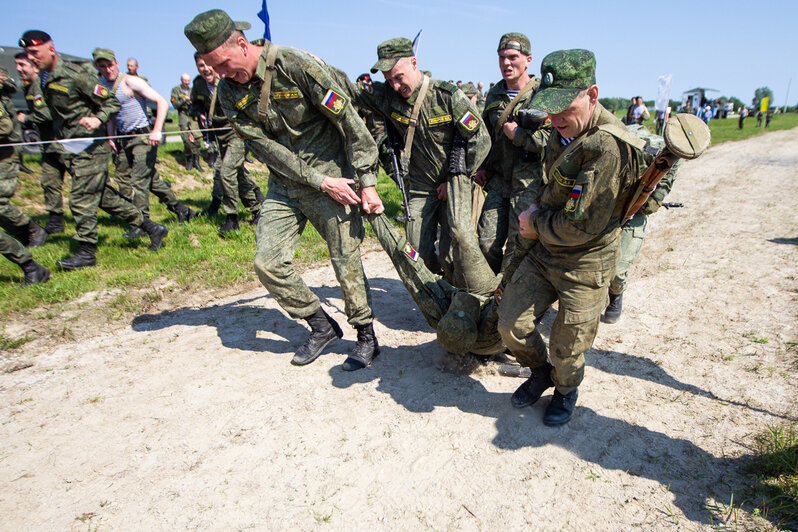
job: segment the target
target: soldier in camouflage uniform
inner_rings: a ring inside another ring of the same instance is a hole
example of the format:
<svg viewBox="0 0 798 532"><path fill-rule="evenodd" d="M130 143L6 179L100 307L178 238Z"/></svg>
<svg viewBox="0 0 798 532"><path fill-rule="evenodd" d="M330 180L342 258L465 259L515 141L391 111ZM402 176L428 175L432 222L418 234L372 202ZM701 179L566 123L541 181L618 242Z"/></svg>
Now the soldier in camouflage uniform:
<svg viewBox="0 0 798 532"><path fill-rule="evenodd" d="M464 157L454 163L459 165L459 172L472 178L490 148L489 136L476 108L460 90L450 83L430 78L419 69L409 39L395 38L382 43L377 47L378 61L371 69L372 73L381 71L386 78L386 83L376 83L359 93L359 103L383 114L398 133L399 138L406 144L414 106L423 89L425 94L418 110L418 117L410 149L403 152L402 161L409 187L411 220L407 224L407 236L413 247L418 250L428 269L436 273L444 271L448 280L453 277L450 245L451 237L447 224L446 203L446 188L450 173L453 148L456 143ZM435 243L440 225L440 243L436 254Z"/></svg>
<svg viewBox="0 0 798 532"><path fill-rule="evenodd" d="M49 215L45 230L49 235L64 232L63 203L63 182L66 169L59 156L65 151L58 143L40 144L41 154L41 169L40 182L44 196L44 206ZM24 62L17 60L17 69L24 82L25 97L28 109L28 113L19 113L18 118L22 125L30 128L35 126L39 132L41 140L54 140L51 118L45 104L42 91L42 83L34 64L28 72L22 72L26 64L33 65L25 52L21 52L25 58Z"/></svg>
<svg viewBox="0 0 798 532"><path fill-rule="evenodd" d="M218 157L215 163L211 204L204 214L212 216L216 214L220 206L226 217L224 224L219 228L219 233L223 234L239 229L238 220L239 198L248 212L252 215L251 223L256 226L264 197L259 187L245 166L246 148L244 142L231 127L229 122L217 100L216 91L220 77L203 60L199 55L195 53L195 63L200 74L194 78L191 93L192 104L191 113L202 124L209 128L230 128L230 131L212 131L208 133Z"/></svg>
<svg viewBox="0 0 798 532"><path fill-rule="evenodd" d="M528 251L531 242L518 238L518 217L536 198L543 184L542 156L551 131L550 126L545 125L536 130L520 127L516 120L519 110L527 108L540 83L528 70L531 59L531 46L528 38L520 33L507 33L501 37L497 50L502 79L488 92L482 117L492 139L491 151L475 177L476 183L485 187L487 194L479 221L478 230L480 246L493 270L498 273L506 271L516 246L521 246L521 253ZM502 120L505 111L510 105L514 105L508 116Z"/></svg>
<svg viewBox="0 0 798 532"><path fill-rule="evenodd" d="M16 190L19 171L19 146L0 147L0 226L30 247L40 247L47 238L47 233L35 222L13 205L10 201ZM11 98L17 88L6 71L0 67L0 144L22 143L21 130Z"/></svg>
<svg viewBox="0 0 798 532"><path fill-rule="evenodd" d="M513 405L520 408L534 404L546 389L555 387L554 395L545 412L543 423L551 426L562 425L571 419L584 373L584 353L591 347L596 335L601 314L607 303L607 286L619 257L620 223L640 170L636 149L622 138L630 136L620 121L598 103L598 88L595 83L595 55L587 50L555 51L544 58L541 66L542 84L529 106L548 112L554 129L546 148L545 165L548 179L535 203L520 215L520 235L536 241L504 291L499 310L499 330L505 344L522 365L531 368L532 376L517 389L512 397ZM535 323L555 301L559 301L558 313L552 326L548 351Z"/></svg>
<svg viewBox="0 0 798 532"><path fill-rule="evenodd" d="M105 125L112 115L120 110L120 103L101 83L97 75L82 67L60 60L56 53L50 36L38 30L31 30L23 35L21 41L31 59L39 68L45 102L51 117L56 140L106 136ZM79 149L85 141L75 141L68 143L76 153L65 153L60 158L74 179L70 195L70 206L76 225L75 240L81 245L75 256L55 262L61 269L70 270L96 265L97 223L97 207L137 228L141 227L149 236L152 250L158 250L169 229L145 218L140 211L108 184L108 166L111 156L111 149L108 141L90 141L85 148Z"/></svg>
<svg viewBox="0 0 798 532"><path fill-rule="evenodd" d="M623 227L620 239L620 258L609 286L609 303L601 319L602 322L610 324L617 322L622 312L622 297L628 283L629 271L639 255L645 235L649 215L654 213L661 207L666 196L670 191L681 161L679 159L661 180L644 205ZM628 125L627 130L634 135L645 140L651 147L661 150L666 146L663 138L653 134L643 125Z"/></svg>
<svg viewBox="0 0 798 532"><path fill-rule="evenodd" d="M195 167L201 171L203 170L199 162L200 150L200 143L197 136L189 131L192 129L191 124L190 112L192 103L190 95L191 89L191 79L188 73L181 74L181 84L172 89L170 99L172 105L178 113L178 121L181 132L181 137L184 147L185 166L186 170L190 170Z"/></svg>
<svg viewBox="0 0 798 532"><path fill-rule="evenodd" d="M185 28L186 35L206 63L220 74L218 102L236 130L270 169L269 187L256 233L255 269L262 283L293 319L306 319L311 329L310 337L297 351L291 363L302 365L313 362L328 344L342 336L340 326L322 310L318 299L307 287L291 265L300 235L309 221L328 243L332 265L342 289L349 323L357 329L357 344L342 366L344 370L355 370L368 366L379 351L372 325L373 316L368 285L363 271L359 247L365 233L358 205L367 213L381 213L384 209L375 189L377 156L376 145L331 71L317 58L297 49L279 46L265 40L248 42L241 30L248 29L250 24L235 22L222 10L212 10L198 15Z"/></svg>

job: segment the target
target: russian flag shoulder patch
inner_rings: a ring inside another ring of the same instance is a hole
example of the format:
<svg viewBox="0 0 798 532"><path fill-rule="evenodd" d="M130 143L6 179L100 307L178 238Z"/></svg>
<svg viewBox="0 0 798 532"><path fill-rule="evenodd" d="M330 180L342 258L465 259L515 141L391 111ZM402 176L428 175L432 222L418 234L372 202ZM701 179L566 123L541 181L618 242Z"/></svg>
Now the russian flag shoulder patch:
<svg viewBox="0 0 798 532"><path fill-rule="evenodd" d="M330 110L334 115L340 114L346 104L346 98L330 87L322 99L322 105Z"/></svg>
<svg viewBox="0 0 798 532"><path fill-rule="evenodd" d="M469 131L473 131L479 124L479 119L473 114L469 111L468 110L463 116L459 121L462 126Z"/></svg>

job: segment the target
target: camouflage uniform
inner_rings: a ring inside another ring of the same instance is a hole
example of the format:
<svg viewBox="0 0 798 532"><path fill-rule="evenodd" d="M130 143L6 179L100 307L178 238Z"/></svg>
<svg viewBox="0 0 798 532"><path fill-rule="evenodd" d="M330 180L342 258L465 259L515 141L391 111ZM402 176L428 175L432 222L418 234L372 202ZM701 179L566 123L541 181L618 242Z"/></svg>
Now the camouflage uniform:
<svg viewBox="0 0 798 532"><path fill-rule="evenodd" d="M97 207L101 208L110 214L128 223L134 228L139 228L144 220L141 212L108 184L108 166L111 156L111 148L107 141L96 141L78 154L64 153L60 159L74 179L70 197L70 206L76 225L76 241L96 245L98 237L97 226ZM46 79L43 88L45 102L52 118L55 138L64 139L106 135L106 128L101 126L90 133L78 123L82 117L97 117L104 125L120 108L119 102L100 82L98 76L79 66L59 60Z"/></svg>
<svg viewBox="0 0 798 532"><path fill-rule="evenodd" d="M530 245L526 239L518 240L518 216L532 204L543 184L542 156L551 131L549 124L533 132L518 126L513 140L509 139L500 127L497 132L496 127L500 117L512 99L507 93L506 80L500 80L488 93L482 118L492 138L491 150L483 165L488 178L485 187L487 194L479 221L478 231L481 250L495 272L504 271L509 263L516 245ZM522 96L507 120L512 121L520 109L526 108L537 90L533 89ZM539 81L532 77L529 82L538 85Z"/></svg>
<svg viewBox="0 0 798 532"><path fill-rule="evenodd" d="M472 178L490 148L488 133L478 115L478 111L457 87L445 81L430 79L428 92L419 113L406 177L410 196L409 205L413 221L407 223L407 238L418 251L430 270L437 273L445 269L447 278L451 278L452 261L450 247L451 237L447 222L446 203L437 197L437 187L449 179L450 154L455 137L459 136L466 140L466 170L468 178ZM384 83L375 82L370 90L361 90L358 99L359 103L384 115L394 127L403 143L407 135L412 110L419 93L421 83L409 98L403 98ZM439 226L440 230L439 254L434 250Z"/></svg>
<svg viewBox="0 0 798 532"><path fill-rule="evenodd" d="M16 191L19 168L18 156L20 148L16 147L0 147L0 225L9 232L24 239L30 222L30 218L9 202ZM0 94L0 143L18 143L22 141L21 129L16 117L16 110L8 93L14 87L9 78ZM4 70L0 69L0 73L7 75Z"/></svg>
<svg viewBox="0 0 798 532"><path fill-rule="evenodd" d="M226 215L238 214L238 199L240 198L246 210L256 216L261 206L255 191L258 186L245 166L246 147L243 140L232 129L228 131L216 131L208 133L212 143L218 144L219 158L214 167L214 174L212 196L221 200L222 210ZM212 95L205 79L199 75L194 78L191 91L191 115L198 118L201 113L209 118L208 128L221 128L230 127L230 123L221 108L220 101L216 103L213 116L209 117Z"/></svg>
<svg viewBox="0 0 798 532"><path fill-rule="evenodd" d="M170 100L172 105L178 113L178 121L181 132L181 138L184 145L184 156L188 159L200 155L200 145L199 138L202 134L194 134L194 141L191 142L188 130L192 129L190 114L191 105L190 98L190 88L184 89L181 84L172 89Z"/></svg>
<svg viewBox="0 0 798 532"><path fill-rule="evenodd" d="M41 162L41 174L40 181L44 196L44 207L50 214L63 215L63 183L66 167L60 157L66 151L57 143L41 144L42 157ZM26 101L29 111L22 124L29 127L36 126L40 134L41 140L54 140L54 136L51 116L44 100L41 80L38 76L32 82L26 85Z"/></svg>
<svg viewBox="0 0 798 532"><path fill-rule="evenodd" d="M535 323L555 301L559 301L559 309L551 331L549 354L553 368L551 378L559 393L568 395L580 385L584 372L584 353L591 347L597 332L600 317L608 301L607 286L619 257L620 223L624 208L639 170L636 154L631 146L597 127L604 124L624 128L620 121L598 103L586 129L566 147L558 131L551 135L547 148L545 161L548 179L536 203L540 209L530 216L530 226L540 235L506 288L499 309L499 330L504 342L524 367L537 368L546 365L547 349ZM567 154L557 163L567 149Z"/></svg>
<svg viewBox="0 0 798 532"><path fill-rule="evenodd" d="M657 211L670 191L681 161L680 159L661 180L643 207L623 226L620 239L620 258L609 286L609 292L610 296L622 294L625 290L628 282L629 271L640 253L645 235L649 215ZM641 125L631 125L626 128L634 135L644 139L653 147L660 150L666 146L662 137L650 133L646 127Z"/></svg>
<svg viewBox="0 0 798 532"><path fill-rule="evenodd" d="M14 263L20 265L29 261L32 260L32 253L27 249L15 238L3 231L0 231L0 253Z"/></svg>
<svg viewBox="0 0 798 532"><path fill-rule="evenodd" d="M240 84L226 79L219 83L218 102L237 131L260 158L266 161L270 170L269 186L256 233L257 246L255 268L262 283L292 318L308 318L320 310L319 300L308 288L291 265L300 236L308 220L327 242L332 264L343 293L349 323L357 327L367 326L373 321L368 283L363 272L359 247L364 235L364 229L357 205L342 205L319 189L326 177L350 177L358 179L361 187L376 186L377 149L368 132L326 65L307 53L293 48L280 48L275 60L268 111L262 120L259 116L260 92L266 70L266 55L273 44L268 41L255 41L255 45L264 46L254 75L248 83Z"/></svg>

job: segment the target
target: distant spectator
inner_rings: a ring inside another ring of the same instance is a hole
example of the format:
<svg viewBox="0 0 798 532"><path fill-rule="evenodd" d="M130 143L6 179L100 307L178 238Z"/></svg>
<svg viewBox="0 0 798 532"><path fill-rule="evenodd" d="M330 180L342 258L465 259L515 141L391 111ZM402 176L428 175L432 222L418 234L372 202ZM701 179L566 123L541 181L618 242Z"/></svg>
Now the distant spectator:
<svg viewBox="0 0 798 532"><path fill-rule="evenodd" d="M738 127L741 131L743 129L744 123L745 118L749 115L747 107L743 105L740 109L739 112L739 118Z"/></svg>
<svg viewBox="0 0 798 532"><path fill-rule="evenodd" d="M769 108L766 114L766 118L765 127L769 127L772 118L774 113L774 108L772 107L770 108Z"/></svg>
<svg viewBox="0 0 798 532"><path fill-rule="evenodd" d="M628 125L637 124L643 124L644 121L650 119L650 114L643 101L641 96L637 96L632 99L631 104L628 108L624 123Z"/></svg>
<svg viewBox="0 0 798 532"><path fill-rule="evenodd" d="M699 114L698 116L708 125L710 121L713 116L713 112L711 107L707 104Z"/></svg>

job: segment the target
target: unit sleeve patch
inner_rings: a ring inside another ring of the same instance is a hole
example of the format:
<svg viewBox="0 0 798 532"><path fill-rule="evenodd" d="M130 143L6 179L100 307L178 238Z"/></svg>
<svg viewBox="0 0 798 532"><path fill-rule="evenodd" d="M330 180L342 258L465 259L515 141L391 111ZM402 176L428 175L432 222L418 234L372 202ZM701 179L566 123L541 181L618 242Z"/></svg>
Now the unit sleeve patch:
<svg viewBox="0 0 798 532"><path fill-rule="evenodd" d="M476 116L469 111L467 111L459 121L462 126L468 131L472 131L476 129L479 125L480 121Z"/></svg>
<svg viewBox="0 0 798 532"><path fill-rule="evenodd" d="M335 115L340 114L347 102L346 98L334 89L330 88L323 97L321 102L323 106L330 110Z"/></svg>
<svg viewBox="0 0 798 532"><path fill-rule="evenodd" d="M103 98L107 98L110 94L109 90L104 86L100 84L96 84L93 89L93 94L99 97Z"/></svg>

